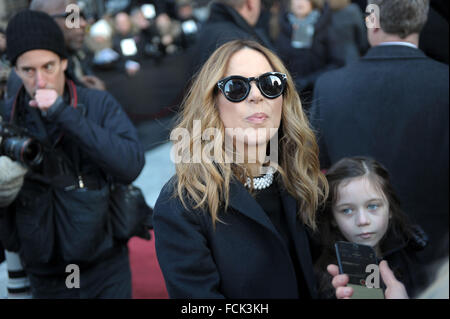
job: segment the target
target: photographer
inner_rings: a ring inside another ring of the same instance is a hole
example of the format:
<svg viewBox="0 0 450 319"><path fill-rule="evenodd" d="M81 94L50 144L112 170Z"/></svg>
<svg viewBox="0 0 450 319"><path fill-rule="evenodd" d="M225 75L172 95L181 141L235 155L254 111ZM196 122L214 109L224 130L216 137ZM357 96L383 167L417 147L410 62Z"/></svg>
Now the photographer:
<svg viewBox="0 0 450 319"><path fill-rule="evenodd" d="M113 238L109 221L109 185L113 180L127 185L138 176L144 164L144 157L135 129L117 101L107 92L79 87L67 79L64 72L68 64L63 33L54 20L45 13L26 10L17 14L10 22L7 29L7 54L18 75L24 84L15 98L7 101L2 117L5 121L20 127L33 139L37 140L43 147L43 158L32 166L15 201L1 212L2 219L6 216L12 217L12 223L8 224L11 237L16 240L10 244L18 251L30 280L33 298L131 298L131 276L126 243L117 241ZM67 265L74 265L78 272L69 273Z"/></svg>

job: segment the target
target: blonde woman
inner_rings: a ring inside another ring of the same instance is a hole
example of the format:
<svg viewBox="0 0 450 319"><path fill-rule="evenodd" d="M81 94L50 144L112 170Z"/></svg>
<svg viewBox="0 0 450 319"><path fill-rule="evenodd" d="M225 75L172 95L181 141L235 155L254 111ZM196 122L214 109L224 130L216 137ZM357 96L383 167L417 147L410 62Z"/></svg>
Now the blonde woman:
<svg viewBox="0 0 450 319"><path fill-rule="evenodd" d="M279 58L266 48L252 41L236 40L225 44L215 51L199 72L183 104L179 122L171 137L176 140L173 156L176 161L176 175L163 189L154 208L154 224L157 255L171 298L316 298L314 276L306 228L315 229L315 212L328 193L326 180L319 169L316 141L305 116L291 77ZM278 151L278 158L272 157L267 166L265 155L274 151Z"/></svg>

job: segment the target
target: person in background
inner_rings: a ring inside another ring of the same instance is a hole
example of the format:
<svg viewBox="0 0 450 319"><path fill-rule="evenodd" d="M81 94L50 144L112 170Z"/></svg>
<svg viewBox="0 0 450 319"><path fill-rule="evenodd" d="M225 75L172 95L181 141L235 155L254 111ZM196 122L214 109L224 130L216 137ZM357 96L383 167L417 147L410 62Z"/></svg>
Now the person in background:
<svg viewBox="0 0 450 319"><path fill-rule="evenodd" d="M142 39L137 36L129 15L125 12L118 12L114 18L115 26L115 30L113 38L113 49L120 54L121 60L119 63L121 69L125 71L129 76L134 76L140 69L140 60L143 56L141 41Z"/></svg>
<svg viewBox="0 0 450 319"><path fill-rule="evenodd" d="M161 59L164 55L159 32L156 27L155 18L147 19L144 14L141 7L136 7L131 10L131 20L136 29L137 27L140 46L140 48L145 56L154 59L157 63L161 62Z"/></svg>
<svg viewBox="0 0 450 319"><path fill-rule="evenodd" d="M12 236L11 244L19 254L30 280L33 298L131 298L131 276L126 243L116 240L109 225L110 208L109 191L111 182L129 184L138 176L145 163L144 155L135 128L115 99L105 91L84 88L76 85L64 74L68 64L64 35L52 17L40 11L25 10L19 13L9 22L7 30L7 56L24 84L16 96L7 101L1 115L4 120L21 128L42 147L42 159L31 164L17 198L8 206L0 209L0 215L13 222L2 226L2 236ZM79 289L69 289L67 267L73 264L79 268Z"/></svg>
<svg viewBox="0 0 450 319"><path fill-rule="evenodd" d="M77 85L81 85L85 87L101 90L106 90L104 82L93 74L90 65L90 58L83 49L85 33L86 22L81 14L79 27L69 28L65 23L68 16L71 12L67 13L66 9L68 5L76 5L76 0L56 0L52 1L40 0L32 0L30 4L30 10L45 12L52 17L63 32L67 51L69 55L68 58L68 67L66 72L67 76L73 80ZM7 97L11 97L15 96L23 84L19 76L14 71L10 73L7 84Z"/></svg>
<svg viewBox="0 0 450 319"><path fill-rule="evenodd" d="M164 54L173 54L177 52L181 43L181 39L182 31L180 22L172 18L166 13L162 13L157 16L155 20L156 28L159 33Z"/></svg>
<svg viewBox="0 0 450 319"><path fill-rule="evenodd" d="M335 48L336 55L347 64L359 60L360 57L365 54L369 47L369 44L367 38L367 32L364 20L364 16L357 4L350 3L350 0L328 0L332 14L330 32L333 32L335 41L339 44Z"/></svg>
<svg viewBox="0 0 450 319"><path fill-rule="evenodd" d="M332 278L327 272L327 265L337 263L334 245L337 241L346 241L370 246L374 248L378 261L387 260L397 279L403 283L409 296L416 296L427 284L426 275L417 272L421 267L416 255L417 251L424 249L427 243L427 236L420 227L409 222L407 216L402 211L398 199L390 182L388 173L382 165L373 159L365 157L353 157L342 159L332 166L326 173L330 191L324 210L318 214L318 236L320 244L317 250L319 257L315 262L315 269L319 279L319 295L326 299L331 298L336 294L331 284Z"/></svg>
<svg viewBox="0 0 450 319"><path fill-rule="evenodd" d="M67 49L69 56L68 63L69 61L68 74L75 82L88 88L102 90L106 89L104 82L94 75L90 67L91 62L90 58L83 49L84 44L86 21L81 13L80 19L80 27L71 28L66 25L66 19L69 13L66 12L67 6L77 4L76 0L55 0L51 1L41 0L32 0L30 6L30 10L32 10L44 12L53 17L63 32Z"/></svg>
<svg viewBox="0 0 450 319"><path fill-rule="evenodd" d="M339 45L334 37L334 33L331 30L332 14L327 4L324 5L321 0L289 0L289 7L285 9L280 18L280 31L275 44L276 48L282 59L286 62L294 77L297 89L301 92L302 101L309 101L315 82L319 75L328 70L344 65L344 61L338 58L343 58L337 55L336 49Z"/></svg>
<svg viewBox="0 0 450 319"><path fill-rule="evenodd" d="M273 49L269 39L265 38L263 34L257 32L255 28L261 12L261 0L214 0L210 6L210 16L202 28L198 36L197 43L193 50L192 61L192 74L195 74L209 57L218 47L227 42L238 39L243 39L254 40L268 48Z"/></svg>
<svg viewBox="0 0 450 319"><path fill-rule="evenodd" d="M181 45L185 50L194 46L196 42L199 30L200 32L201 25L197 18L194 16L193 9L193 4L192 0L176 0L176 18L181 24L182 33L181 38Z"/></svg>

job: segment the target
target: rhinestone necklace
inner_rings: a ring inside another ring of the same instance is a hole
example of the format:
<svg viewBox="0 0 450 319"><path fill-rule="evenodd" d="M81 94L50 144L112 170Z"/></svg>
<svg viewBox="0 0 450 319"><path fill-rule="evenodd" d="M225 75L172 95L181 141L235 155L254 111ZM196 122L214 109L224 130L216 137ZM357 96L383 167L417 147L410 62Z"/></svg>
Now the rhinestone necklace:
<svg viewBox="0 0 450 319"><path fill-rule="evenodd" d="M260 190L270 187L273 182L275 169L273 167L269 167L268 172L264 175L259 177L253 178L253 186L255 190ZM250 177L247 177L247 182L246 180L245 186L249 188L251 187L251 181Z"/></svg>

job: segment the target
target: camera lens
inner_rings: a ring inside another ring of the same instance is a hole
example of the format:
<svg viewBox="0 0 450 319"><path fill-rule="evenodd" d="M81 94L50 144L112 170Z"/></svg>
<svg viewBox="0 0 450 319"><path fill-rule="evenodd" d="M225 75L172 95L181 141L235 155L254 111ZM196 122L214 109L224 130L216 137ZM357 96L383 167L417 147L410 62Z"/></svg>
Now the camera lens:
<svg viewBox="0 0 450 319"><path fill-rule="evenodd" d="M43 158L43 154L41 145L35 140L28 138L12 137L4 140L3 145L3 150L5 155L16 161L18 161L30 167L33 167L38 165L42 162Z"/></svg>

